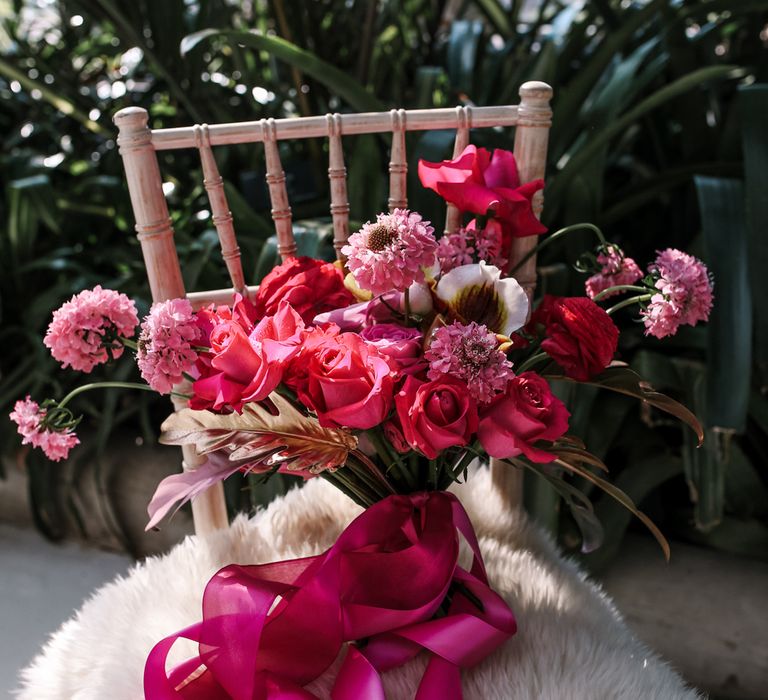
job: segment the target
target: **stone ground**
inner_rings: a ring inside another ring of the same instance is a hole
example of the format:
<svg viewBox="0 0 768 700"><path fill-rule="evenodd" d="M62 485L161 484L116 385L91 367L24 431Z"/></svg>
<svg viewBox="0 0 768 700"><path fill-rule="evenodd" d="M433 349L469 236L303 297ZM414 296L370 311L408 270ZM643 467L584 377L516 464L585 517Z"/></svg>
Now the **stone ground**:
<svg viewBox="0 0 768 700"><path fill-rule="evenodd" d="M130 557L83 547L74 543L52 544L32 529L0 524L0 697L12 697L18 671L32 659L49 635L54 631L79 608L92 591L118 574L126 572L132 564Z"/></svg>

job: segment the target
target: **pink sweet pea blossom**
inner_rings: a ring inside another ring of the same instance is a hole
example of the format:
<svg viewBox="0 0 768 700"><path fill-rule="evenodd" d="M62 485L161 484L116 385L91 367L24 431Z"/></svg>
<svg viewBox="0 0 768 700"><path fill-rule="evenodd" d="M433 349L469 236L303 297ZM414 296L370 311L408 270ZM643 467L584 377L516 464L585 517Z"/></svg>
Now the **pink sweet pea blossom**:
<svg viewBox="0 0 768 700"><path fill-rule="evenodd" d="M49 429L44 423L46 411L28 396L24 399L17 401L10 415L11 420L17 424L18 433L23 437L22 444L28 444L42 450L51 461L59 461L67 457L71 449L79 443L79 439L71 429L59 431Z"/></svg>
<svg viewBox="0 0 768 700"><path fill-rule="evenodd" d="M434 235L434 228L417 213L404 209L396 209L390 214L379 214L376 221L364 224L361 230L351 235L347 244L341 251L348 259L347 265L358 286L376 295L392 291L404 291L415 282L425 282L425 268L430 268L434 264L437 245Z"/></svg>
<svg viewBox="0 0 768 700"><path fill-rule="evenodd" d="M463 212L471 212L485 217L489 212L504 225L510 237L521 237L545 233L546 229L534 215L531 202L535 193L544 187L544 182L540 179L521 184L514 156L510 151L496 149L492 155L484 148L468 145L459 157L453 160L434 163L420 160L418 168L420 180L424 186L435 191L448 202L453 204Z"/></svg>
<svg viewBox="0 0 768 700"><path fill-rule="evenodd" d="M132 337L138 322L135 304L126 295L97 286L93 289L80 292L54 312L43 343L50 349L53 357L60 362L64 368L68 367L88 373L97 365L119 357L124 349L118 337Z"/></svg>
<svg viewBox="0 0 768 700"><path fill-rule="evenodd" d="M632 258L626 257L620 249L616 246L609 244L597 257L597 261L601 266L600 271L588 279L585 284L587 295L591 300L604 290L614 286L625 285L631 285L638 281L643 275L638 265ZM607 298L620 292L613 292L600 298Z"/></svg>
<svg viewBox="0 0 768 700"><path fill-rule="evenodd" d="M658 292L653 295L647 307L642 313L646 335L652 335L660 339L675 334L680 325L693 325L708 319L713 303L713 286L706 267L701 261L694 257L676 249L667 249L658 253L656 261L649 267L649 271L658 278L654 285Z"/></svg>
<svg viewBox="0 0 768 700"><path fill-rule="evenodd" d="M503 352L499 351L499 343L495 335L486 326L472 322L466 325L455 321L452 325L436 329L425 355L429 362L428 379L435 380L442 376L449 375L464 382L470 395L477 402L483 404L492 400L495 395L504 391L509 380L513 377L512 364Z"/></svg>
<svg viewBox="0 0 768 700"><path fill-rule="evenodd" d="M154 304L142 324L138 343L137 364L145 381L156 391L162 394L170 393L174 385L182 381L183 375L193 369L197 356L193 344L199 339L202 333L196 322L190 301L184 299L174 299Z"/></svg>

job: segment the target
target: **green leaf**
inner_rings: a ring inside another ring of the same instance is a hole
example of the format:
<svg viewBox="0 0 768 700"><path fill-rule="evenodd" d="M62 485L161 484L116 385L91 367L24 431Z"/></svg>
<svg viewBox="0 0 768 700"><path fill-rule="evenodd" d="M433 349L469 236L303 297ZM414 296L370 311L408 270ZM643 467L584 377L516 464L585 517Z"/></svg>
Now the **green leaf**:
<svg viewBox="0 0 768 700"><path fill-rule="evenodd" d="M69 99L55 92L44 83L33 79L0 56L0 74L11 80L16 80L28 91L37 90L43 99L54 107L60 112L76 120L93 133L106 137L111 136L111 131L103 127L92 119Z"/></svg>
<svg viewBox="0 0 768 700"><path fill-rule="evenodd" d="M623 394L632 396L676 417L691 427L698 437L699 445L704 440L704 433L700 422L690 410L675 400L663 394L657 392L635 372L627 366L615 364L602 373L587 381L581 383L600 387ZM549 379L564 381L576 381L553 369L551 365L542 369L542 374Z"/></svg>
<svg viewBox="0 0 768 700"><path fill-rule="evenodd" d="M716 297L708 328L709 345L707 359L705 424L709 427L743 432L746 425L750 386L752 318L752 308L748 277L748 256L743 185L739 180L696 176L695 181L707 254L706 262L715 280Z"/></svg>
<svg viewBox="0 0 768 700"><path fill-rule="evenodd" d="M327 62L320 59L317 55L281 38L243 31L210 29L205 29L186 36L182 41L180 48L182 55L187 55L202 43L215 39L226 39L235 44L246 46L259 51L263 51L298 68L303 72L317 80L339 96L357 111L385 111L385 106L374 97L356 80Z"/></svg>
<svg viewBox="0 0 768 700"><path fill-rule="evenodd" d="M475 69L477 64L478 48L484 31L483 23L479 21L457 20L452 23L447 50L447 68L452 87L457 91L468 94L473 94Z"/></svg>
<svg viewBox="0 0 768 700"><path fill-rule="evenodd" d="M740 86L738 100L743 125L742 132L747 218L749 227L747 244L752 298L761 302L768 299L768 240L765 235L765 225L768 220L768 131L766 127L766 115L768 111L768 85L764 84ZM768 313L762 312L754 316L754 358L759 374L759 380L762 386L768 386ZM715 289L719 295L719 286Z"/></svg>
<svg viewBox="0 0 768 700"><path fill-rule="evenodd" d="M510 23L504 8L498 0L477 0L477 4L479 8L488 18L496 30L503 36L510 36L513 32L513 28Z"/></svg>
<svg viewBox="0 0 768 700"><path fill-rule="evenodd" d="M548 201L559 201L571 178L577 175L601 149L615 137L623 132L632 124L661 105L693 89L714 81L743 77L746 73L745 69L732 65L707 67L697 70L667 85L646 98L633 108L616 119L590 139L567 163L548 188ZM559 105L555 111L560 110Z"/></svg>

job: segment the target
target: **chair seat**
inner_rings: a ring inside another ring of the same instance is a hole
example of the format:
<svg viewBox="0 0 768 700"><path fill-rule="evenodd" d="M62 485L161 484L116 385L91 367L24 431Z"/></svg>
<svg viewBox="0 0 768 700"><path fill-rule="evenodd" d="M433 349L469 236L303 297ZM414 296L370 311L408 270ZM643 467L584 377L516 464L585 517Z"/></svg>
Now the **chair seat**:
<svg viewBox="0 0 768 700"><path fill-rule="evenodd" d="M559 556L552 542L519 512L508 512L493 488L488 470L481 469L456 491L474 523L493 587L506 598L517 616L518 632L505 646L462 676L466 700L615 699L693 700L698 697L669 666L632 635L610 599L573 562ZM330 546L346 524L360 511L358 507L327 483L317 479L279 499L252 518L238 517L228 529L203 537L189 537L165 556L151 558L102 588L53 635L40 654L22 674L20 700L104 700L134 700L142 697L143 662L156 641L198 620L203 588L214 571L229 563L257 563L316 554ZM383 675L388 699L411 699L425 662L421 656L406 666ZM331 678L324 676L309 687L319 698L329 697ZM178 642L170 657L173 663L193 653L188 642Z"/></svg>

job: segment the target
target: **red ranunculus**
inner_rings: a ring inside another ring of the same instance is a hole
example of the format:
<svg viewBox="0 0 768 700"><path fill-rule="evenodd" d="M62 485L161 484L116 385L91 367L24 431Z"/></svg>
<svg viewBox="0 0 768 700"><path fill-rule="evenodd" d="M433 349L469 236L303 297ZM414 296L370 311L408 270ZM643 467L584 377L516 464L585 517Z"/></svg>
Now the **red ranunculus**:
<svg viewBox="0 0 768 700"><path fill-rule="evenodd" d="M541 179L521 184L514 156L510 151L495 149L492 156L486 149L468 145L459 157L453 160L434 163L420 160L418 170L421 183L464 212L470 212L483 216L491 210L494 217L503 223L510 237L521 237L541 234L547 230L534 215L532 208L532 196L545 185Z"/></svg>
<svg viewBox="0 0 768 700"><path fill-rule="evenodd" d="M453 377L447 375L433 381L425 382L408 375L401 390L395 397L395 404L405 440L413 447L417 449L430 459L435 459L441 451L449 447L467 445L478 427L478 418L476 402L469 395L466 385Z"/></svg>
<svg viewBox="0 0 768 700"><path fill-rule="evenodd" d="M347 306L355 302L355 297L345 288L342 272L333 264L306 257L297 257L289 259L272 270L262 281L256 294L254 301L259 317L276 313L280 301L287 300L308 325L317 314Z"/></svg>
<svg viewBox="0 0 768 700"><path fill-rule="evenodd" d="M299 362L306 366L306 374L296 382L299 399L317 413L320 424L327 427L342 427L368 429L380 424L384 419L392 406L394 383L391 369L386 359L380 355L376 347L362 339L356 333L343 333L320 340L309 353L305 345Z"/></svg>
<svg viewBox="0 0 768 700"><path fill-rule="evenodd" d="M529 331L535 334L538 325L543 324L545 338L541 345L542 349L563 368L568 377L581 381L586 381L603 371L610 363L617 349L619 331L607 312L587 297L558 297L546 295L539 306L533 314L527 327Z"/></svg>
<svg viewBox="0 0 768 700"><path fill-rule="evenodd" d="M553 441L567 432L569 413L563 403L553 395L546 380L534 372L525 372L510 380L506 392L497 396L493 401L481 409L478 436L481 444L489 456L502 459L523 454L533 462L546 463L555 460L555 455L533 446L540 440Z"/></svg>

